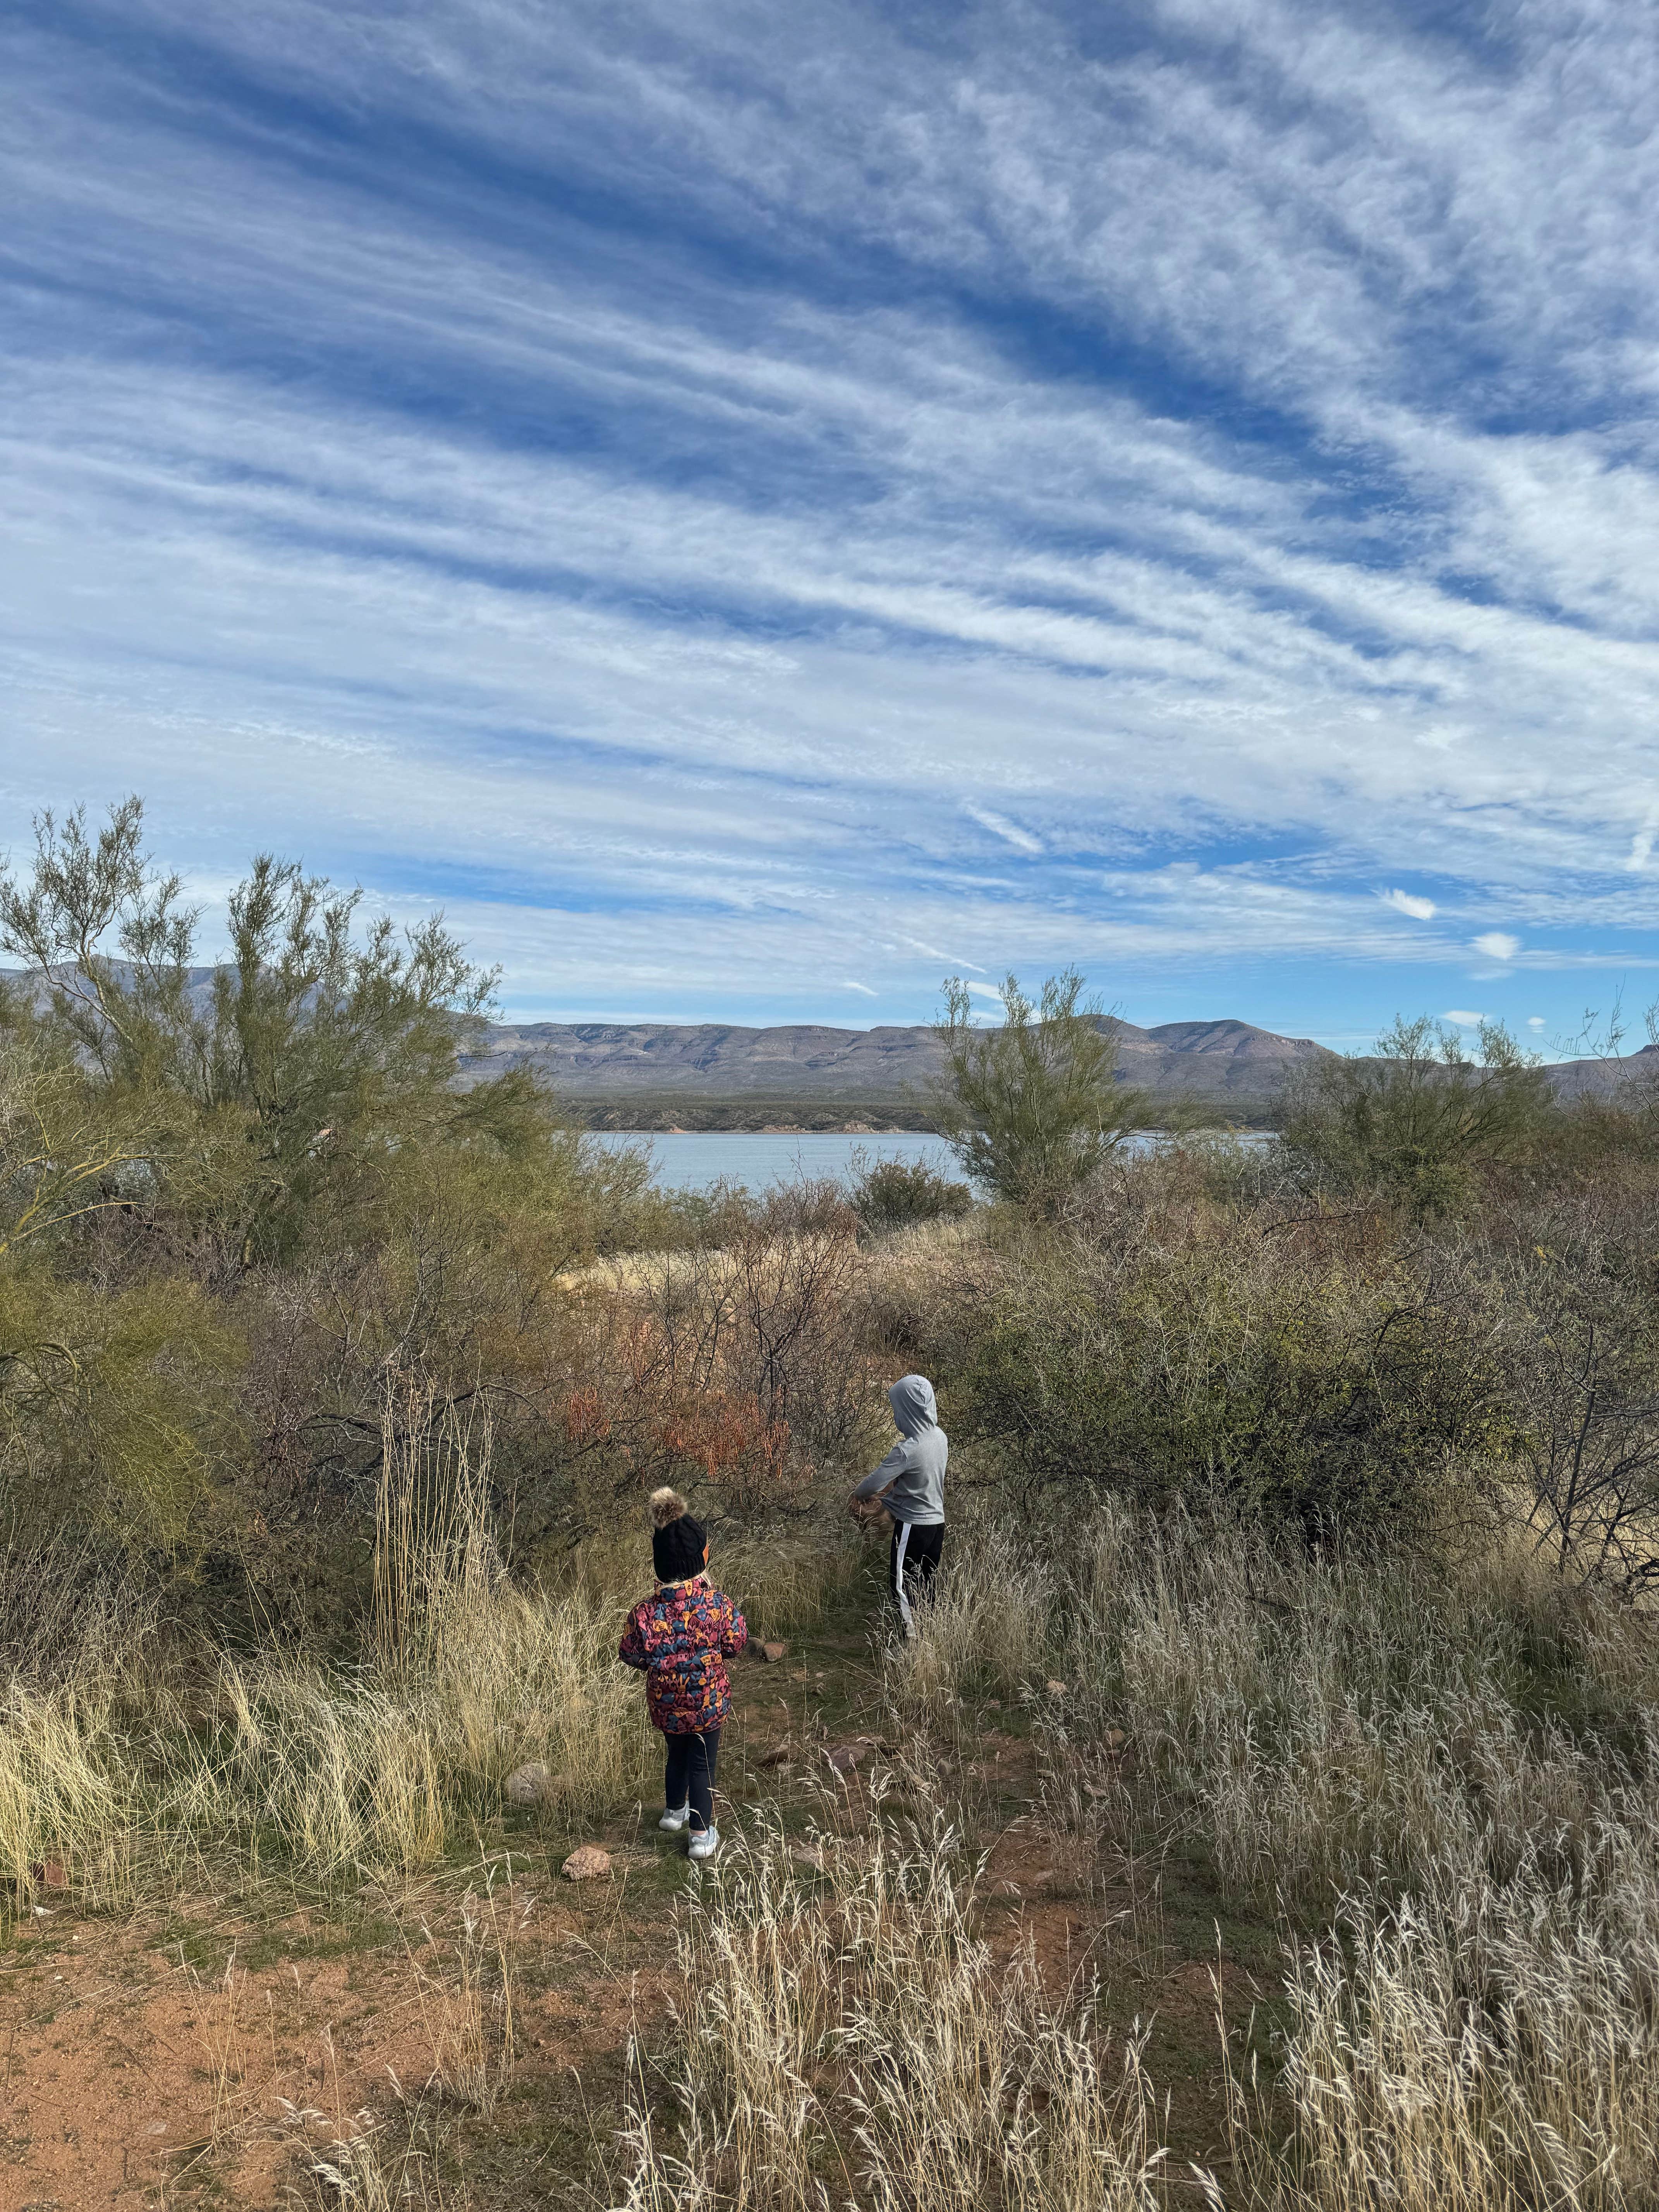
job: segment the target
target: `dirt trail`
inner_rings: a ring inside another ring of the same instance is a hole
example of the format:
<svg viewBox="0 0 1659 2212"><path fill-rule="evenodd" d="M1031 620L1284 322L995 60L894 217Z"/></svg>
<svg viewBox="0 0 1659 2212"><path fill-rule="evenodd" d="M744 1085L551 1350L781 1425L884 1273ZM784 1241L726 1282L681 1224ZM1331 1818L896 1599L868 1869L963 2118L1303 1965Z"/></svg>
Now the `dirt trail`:
<svg viewBox="0 0 1659 2212"><path fill-rule="evenodd" d="M297 1911L209 1900L122 1922L79 1914L61 1897L18 1925L0 1954L0 2212L147 2212L210 2202L275 2212L303 2175L302 2142L319 2150L375 2118L394 2127L434 2075L446 2028L436 1990L453 1986L465 1898L489 1897L511 1936L514 1996L513 2067L488 2116L439 2098L453 2201L488 2212L546 2204L588 2173L622 2112L630 2034L659 2040L672 1993L673 1904L692 1878L678 1844L657 1835L654 1799L574 1836L510 1813L492 1823L473 1853L395 1900L379 1894ZM982 1893L988 1939L1002 1956L1029 1944L1054 1992L1103 1977L1109 2014L1121 2026L1152 2019L1149 2067L1170 2102L1169 2131L1176 2160L1215 2164L1222 2154L1213 1915L1200 1893L1172 1898L1170 1875L1109 1876L1042 1832L1031 1810L1038 1781L1033 1740L990 1715L953 1782L971 1799L988 1859ZM839 1793L844 1821L856 1827L882 1760L876 1680L866 1621L853 1609L775 1663L742 1663L721 1757L727 1823L763 1796L804 1824L814 1790ZM574 1843L586 1839L612 1852L611 1879L572 1886L556 1870ZM1247 2014L1253 1990L1246 1965L1232 1959L1222 1974L1231 2020ZM857 1762L838 1773L825 1754L854 1746ZM1261 1957L1264 1930L1245 1928L1240 1948Z"/></svg>

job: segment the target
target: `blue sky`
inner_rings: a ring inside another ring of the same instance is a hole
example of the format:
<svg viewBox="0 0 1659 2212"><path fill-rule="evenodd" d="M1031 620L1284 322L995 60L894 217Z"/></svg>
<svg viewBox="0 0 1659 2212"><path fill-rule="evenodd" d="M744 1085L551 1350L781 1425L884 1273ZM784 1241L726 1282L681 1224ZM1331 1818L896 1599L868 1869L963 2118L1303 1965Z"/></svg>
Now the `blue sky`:
<svg viewBox="0 0 1659 2212"><path fill-rule="evenodd" d="M1036 979L1069 961L1133 1021L1232 1015L1339 1043L1364 1041L1397 1011L1497 1014L1556 1049L1591 1006L1659 995L1659 51L1649 0L1497 5L900 5L262 0L214 10L174 0L0 7L6 81L1 647L10 704L0 763L0 844L24 852L33 809L143 792L156 846L211 908L256 848L296 854L400 914L442 903L523 1018L897 1021L927 1018L945 970Z"/></svg>

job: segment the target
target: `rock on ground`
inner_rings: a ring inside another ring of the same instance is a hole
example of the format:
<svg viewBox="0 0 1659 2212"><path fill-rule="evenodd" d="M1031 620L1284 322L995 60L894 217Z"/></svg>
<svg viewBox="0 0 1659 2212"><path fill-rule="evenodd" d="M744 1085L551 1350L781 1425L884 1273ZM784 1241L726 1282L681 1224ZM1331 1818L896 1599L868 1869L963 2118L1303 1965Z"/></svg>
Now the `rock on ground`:
<svg viewBox="0 0 1659 2212"><path fill-rule="evenodd" d="M529 1761L516 1769L506 1778L505 1791L508 1802L518 1807L532 1807L545 1802L552 1793L552 1779L545 1765L539 1761Z"/></svg>
<svg viewBox="0 0 1659 2212"><path fill-rule="evenodd" d="M607 1876L611 1873L612 1863L609 1853L594 1845L582 1845L572 1853L562 1864L562 1872L564 1877L574 1881Z"/></svg>

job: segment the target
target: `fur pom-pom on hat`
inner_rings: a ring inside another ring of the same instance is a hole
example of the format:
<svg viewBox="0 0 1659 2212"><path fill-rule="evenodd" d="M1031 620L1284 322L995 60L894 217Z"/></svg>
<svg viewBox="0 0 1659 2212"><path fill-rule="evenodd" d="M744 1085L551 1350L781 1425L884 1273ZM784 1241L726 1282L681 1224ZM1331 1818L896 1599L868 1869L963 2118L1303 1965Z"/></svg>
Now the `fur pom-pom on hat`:
<svg viewBox="0 0 1659 2212"><path fill-rule="evenodd" d="M689 1510L685 1498L670 1486L663 1486L654 1491L648 1500L653 1528L660 1529L686 1515Z"/></svg>

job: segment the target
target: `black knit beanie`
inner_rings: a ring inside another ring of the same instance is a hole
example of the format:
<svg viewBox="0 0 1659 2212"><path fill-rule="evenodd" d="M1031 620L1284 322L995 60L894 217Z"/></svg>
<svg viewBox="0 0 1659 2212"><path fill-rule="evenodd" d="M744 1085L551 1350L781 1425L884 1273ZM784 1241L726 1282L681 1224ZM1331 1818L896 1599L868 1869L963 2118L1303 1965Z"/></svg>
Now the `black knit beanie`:
<svg viewBox="0 0 1659 2212"><path fill-rule="evenodd" d="M707 1538L705 1528L689 1513L684 1498L672 1489L663 1488L653 1493L650 1503L653 1527L653 1553L654 1572L659 1583L678 1583L702 1572Z"/></svg>

